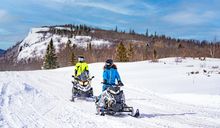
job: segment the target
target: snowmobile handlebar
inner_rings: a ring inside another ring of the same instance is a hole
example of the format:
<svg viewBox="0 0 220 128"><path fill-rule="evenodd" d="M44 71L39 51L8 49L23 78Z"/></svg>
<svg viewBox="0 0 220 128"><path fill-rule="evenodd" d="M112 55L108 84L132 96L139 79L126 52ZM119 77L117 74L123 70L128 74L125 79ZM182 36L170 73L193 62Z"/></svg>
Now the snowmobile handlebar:
<svg viewBox="0 0 220 128"><path fill-rule="evenodd" d="M88 79L91 80L96 77L92 76L92 77Z"/></svg>
<svg viewBox="0 0 220 128"><path fill-rule="evenodd" d="M95 78L95 76L91 76L93 77L86 79L89 80L93 80L91 79ZM72 75L73 78L76 79L80 79L76 77L77 76Z"/></svg>
<svg viewBox="0 0 220 128"><path fill-rule="evenodd" d="M101 82L101 84L109 85L121 87L122 86L124 86L124 84L112 84Z"/></svg>

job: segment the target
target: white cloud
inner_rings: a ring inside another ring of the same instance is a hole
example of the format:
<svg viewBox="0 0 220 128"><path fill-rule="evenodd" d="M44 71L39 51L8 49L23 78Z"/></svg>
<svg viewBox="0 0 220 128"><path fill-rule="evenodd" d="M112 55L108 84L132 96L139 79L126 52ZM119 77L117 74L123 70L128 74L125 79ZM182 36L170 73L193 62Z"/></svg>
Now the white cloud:
<svg viewBox="0 0 220 128"><path fill-rule="evenodd" d="M145 2L146 3L142 3L143 6L149 10L152 10L154 11L158 8L155 6L150 4Z"/></svg>
<svg viewBox="0 0 220 128"><path fill-rule="evenodd" d="M4 10L0 10L0 23L3 22L7 22L10 18L10 17L7 11Z"/></svg>
<svg viewBox="0 0 220 128"><path fill-rule="evenodd" d="M102 3L88 2L77 2L76 4L81 6L90 7L103 9L109 11L116 13L117 13L125 15L134 15L134 13L130 10L126 8L120 7L115 6L117 5L113 5L109 3Z"/></svg>
<svg viewBox="0 0 220 128"><path fill-rule="evenodd" d="M154 6L146 2L144 2L133 0L127 0L126 2L120 1L113 1L109 2L97 1L96 2L87 0L79 0L81 1L75 0L74 3L75 4L81 6L90 7L94 8L103 9L114 13L126 15L131 16L143 16L147 14L145 13L150 13L155 12L156 8L156 6Z"/></svg>
<svg viewBox="0 0 220 128"><path fill-rule="evenodd" d="M11 33L5 29L1 28L0 29L0 35L7 35Z"/></svg>
<svg viewBox="0 0 220 128"><path fill-rule="evenodd" d="M0 33L4 33L6 31L4 29L0 28Z"/></svg>
<svg viewBox="0 0 220 128"><path fill-rule="evenodd" d="M2 19L6 17L7 16L7 12L4 10L0 10L0 19Z"/></svg>
<svg viewBox="0 0 220 128"><path fill-rule="evenodd" d="M143 10L139 11L131 9L132 5L137 4L135 0L127 1L126 3L122 2L117 2L117 3L113 1L111 2L100 1L94 0L50 0L44 1L46 0L39 0L44 3L45 3L44 6L48 6L48 7L56 9L61 7L62 6L66 6L83 7L88 7L92 8L101 9L115 13L124 15L133 16L138 16L143 13L147 13L146 12L142 12ZM153 6L144 2L143 4L141 1L142 6L143 6L148 10L153 10L154 8ZM131 6L128 6L129 5Z"/></svg>
<svg viewBox="0 0 220 128"><path fill-rule="evenodd" d="M215 17L215 13L212 11L206 11L201 13L190 11L182 11L178 12L170 14L167 15L162 18L163 20L168 22L180 25L197 25L208 22L208 21L212 21Z"/></svg>

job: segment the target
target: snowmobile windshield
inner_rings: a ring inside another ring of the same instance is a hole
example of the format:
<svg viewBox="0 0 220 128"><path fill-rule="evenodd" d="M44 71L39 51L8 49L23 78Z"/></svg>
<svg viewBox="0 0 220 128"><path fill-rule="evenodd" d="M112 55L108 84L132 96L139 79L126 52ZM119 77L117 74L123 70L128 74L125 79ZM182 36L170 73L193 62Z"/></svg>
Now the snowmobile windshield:
<svg viewBox="0 0 220 128"><path fill-rule="evenodd" d="M109 87L108 90L109 93L114 94L114 95L119 93L120 91L120 87L115 86L113 87Z"/></svg>

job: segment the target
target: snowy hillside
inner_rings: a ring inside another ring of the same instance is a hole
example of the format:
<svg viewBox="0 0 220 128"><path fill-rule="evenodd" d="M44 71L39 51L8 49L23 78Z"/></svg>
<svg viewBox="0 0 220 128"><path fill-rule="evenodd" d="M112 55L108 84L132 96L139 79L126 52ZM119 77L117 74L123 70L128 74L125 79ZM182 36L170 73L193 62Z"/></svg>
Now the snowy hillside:
<svg viewBox="0 0 220 128"><path fill-rule="evenodd" d="M65 44L66 44L69 39L73 44L75 44L81 47L87 47L88 42L89 43L93 46L107 45L107 46L111 44L109 41L107 41L100 39L93 39L89 36L77 36L70 38L66 37L68 36L63 36L49 33L49 28L45 27L41 28L32 28L29 33L27 37L22 41L19 47L19 53L17 59L18 61L23 60L27 60L30 58L43 58L45 54L47 46L52 38L57 53L60 49L60 45ZM56 27L56 29L65 30L69 30L69 28L61 27Z"/></svg>
<svg viewBox="0 0 220 128"><path fill-rule="evenodd" d="M95 103L79 100L73 103L69 101L71 97L71 75L73 71L73 67L62 68L54 70L24 71L20 72L0 72L0 127L7 128L91 128L167 128L220 128L220 59L208 59L204 61L189 58L185 59L180 63L176 63L174 58L168 58L159 60L159 63L152 63L148 61L128 63L116 63L123 82L126 85L123 87L125 94L127 104L135 108L139 108L141 114L140 118L134 118L128 115L110 116L96 116ZM101 87L103 63L89 64L91 75L96 76L92 83L95 95L99 95L101 91Z"/></svg>

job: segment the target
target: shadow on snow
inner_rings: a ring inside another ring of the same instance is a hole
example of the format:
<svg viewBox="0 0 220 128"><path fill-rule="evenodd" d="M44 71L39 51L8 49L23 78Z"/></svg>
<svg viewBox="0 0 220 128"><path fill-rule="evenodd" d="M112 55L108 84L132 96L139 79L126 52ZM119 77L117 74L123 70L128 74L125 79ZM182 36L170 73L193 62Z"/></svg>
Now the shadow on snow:
<svg viewBox="0 0 220 128"><path fill-rule="evenodd" d="M197 114L195 113L181 113L179 114L140 114L140 117L138 118L153 118L157 117L170 116L179 116L192 115Z"/></svg>

